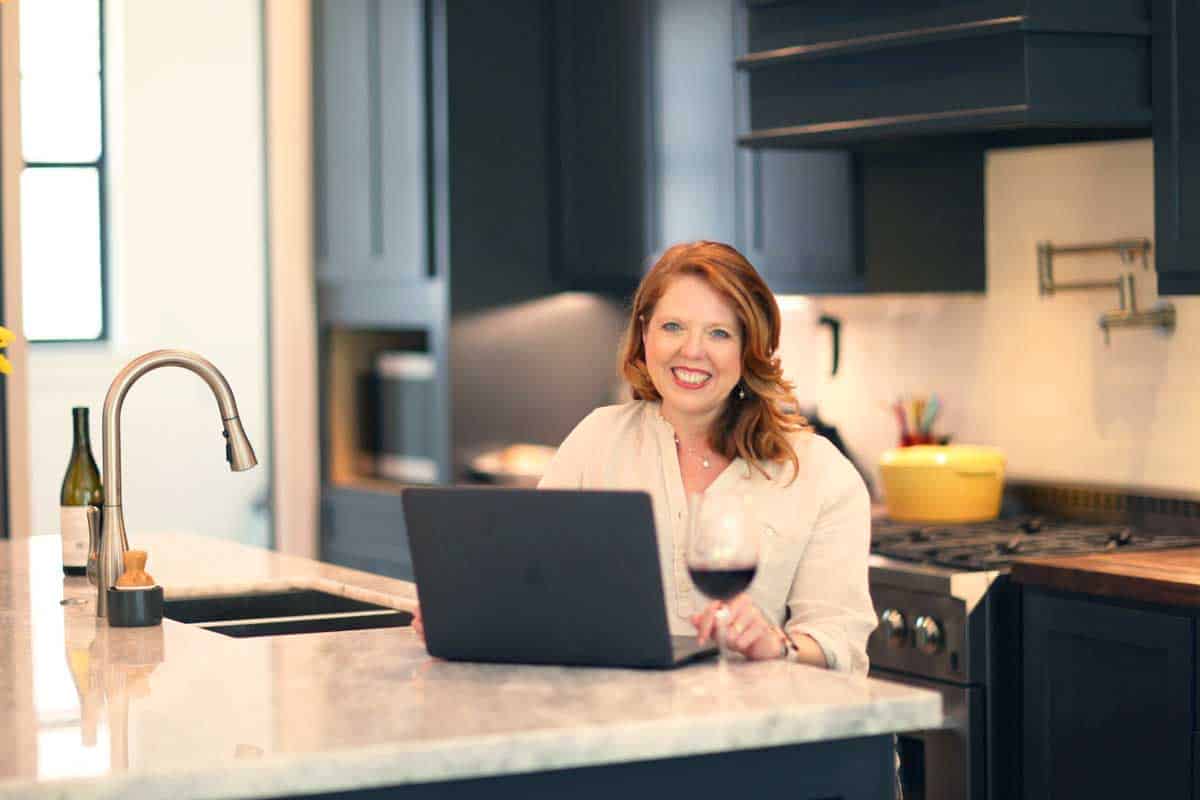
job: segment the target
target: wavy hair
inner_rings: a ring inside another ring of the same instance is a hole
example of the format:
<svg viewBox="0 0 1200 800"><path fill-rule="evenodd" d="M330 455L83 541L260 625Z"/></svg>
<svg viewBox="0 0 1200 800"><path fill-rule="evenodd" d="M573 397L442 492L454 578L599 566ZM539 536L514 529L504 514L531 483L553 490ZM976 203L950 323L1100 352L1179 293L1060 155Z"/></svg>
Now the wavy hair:
<svg viewBox="0 0 1200 800"><path fill-rule="evenodd" d="M778 352L782 317L772 292L748 260L733 247L719 242L700 241L675 245L666 250L642 280L634 296L630 316L619 348L618 372L629 384L634 400L662 401L646 367L644 332L657 304L675 278L687 275L699 277L731 304L742 328L741 379L738 387L744 387L745 399L738 399L736 387L708 435L709 446L731 460L739 455L767 476L762 462L792 463L794 480L799 468L798 457L786 434L808 429L807 421L798 414L793 384L784 379Z"/></svg>

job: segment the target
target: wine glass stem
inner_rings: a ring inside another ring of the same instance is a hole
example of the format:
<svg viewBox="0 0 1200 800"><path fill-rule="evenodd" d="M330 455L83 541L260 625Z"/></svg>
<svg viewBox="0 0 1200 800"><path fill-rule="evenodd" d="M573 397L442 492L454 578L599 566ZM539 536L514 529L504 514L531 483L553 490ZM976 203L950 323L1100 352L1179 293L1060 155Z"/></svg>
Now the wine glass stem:
<svg viewBox="0 0 1200 800"><path fill-rule="evenodd" d="M722 660L726 658L728 647L728 627L730 615L730 611L728 607L722 603L715 613L714 617L715 621L716 637L716 641L719 651L719 655Z"/></svg>

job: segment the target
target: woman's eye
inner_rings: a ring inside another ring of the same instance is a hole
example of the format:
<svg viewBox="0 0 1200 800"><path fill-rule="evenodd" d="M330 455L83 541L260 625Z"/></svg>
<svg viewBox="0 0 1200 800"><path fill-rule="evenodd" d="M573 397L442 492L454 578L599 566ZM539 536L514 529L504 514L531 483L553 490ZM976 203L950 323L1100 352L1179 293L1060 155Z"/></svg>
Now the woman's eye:
<svg viewBox="0 0 1200 800"><path fill-rule="evenodd" d="M712 329L711 335L715 338L726 339L731 338L731 335L726 329Z"/></svg>
<svg viewBox="0 0 1200 800"><path fill-rule="evenodd" d="M662 327L663 330L673 332L678 331L683 329L677 322L670 321L663 324Z"/></svg>

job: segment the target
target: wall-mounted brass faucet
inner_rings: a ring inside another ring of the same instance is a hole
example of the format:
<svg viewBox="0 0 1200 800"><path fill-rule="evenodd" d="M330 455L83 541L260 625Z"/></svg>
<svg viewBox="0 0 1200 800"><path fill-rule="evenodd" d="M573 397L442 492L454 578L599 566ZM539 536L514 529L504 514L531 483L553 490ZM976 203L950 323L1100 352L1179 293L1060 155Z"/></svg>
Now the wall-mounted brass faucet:
<svg viewBox="0 0 1200 800"><path fill-rule="evenodd" d="M1117 289L1119 296L1119 309L1101 314L1099 325L1104 334L1106 345L1110 343L1110 329L1120 327L1157 327L1166 334L1174 331L1176 316L1174 306L1169 303L1162 303L1148 311L1139 311L1137 307L1134 273L1128 272L1111 281L1054 282L1053 261L1055 255L1103 252L1117 252L1124 263L1131 264L1136 254L1140 254L1142 269L1149 270L1148 254L1151 247L1150 239L1141 238L1089 244L1057 245L1044 241L1037 244L1039 292L1042 296L1050 296L1063 291Z"/></svg>
<svg viewBox="0 0 1200 800"><path fill-rule="evenodd" d="M122 510L120 413L124 398L130 387L147 372L162 367L172 366L185 368L198 374L210 387L218 404L226 441L226 458L233 471L248 470L257 464L255 454L240 422L234 396L226 380L210 361L196 354L181 350L160 350L147 353L131 361L114 377L106 396L103 409L102 485L105 492L101 530L101 544L98 562L98 593L97 616L107 617L107 592L124 570L123 554L129 549Z"/></svg>

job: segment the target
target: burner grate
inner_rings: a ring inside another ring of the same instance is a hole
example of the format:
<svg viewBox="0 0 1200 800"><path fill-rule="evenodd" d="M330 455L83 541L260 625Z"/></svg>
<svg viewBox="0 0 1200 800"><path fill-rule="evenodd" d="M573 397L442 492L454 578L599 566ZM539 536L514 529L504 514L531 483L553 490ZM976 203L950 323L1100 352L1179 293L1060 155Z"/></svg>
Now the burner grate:
<svg viewBox="0 0 1200 800"><path fill-rule="evenodd" d="M878 519L873 525L871 552L900 560L955 568L994 570L1006 569L1018 557L1078 555L1109 550L1145 550L1200 546L1200 537L1189 534L1169 533L1151 533L1118 523L1066 521L1035 517L956 525L925 525Z"/></svg>

